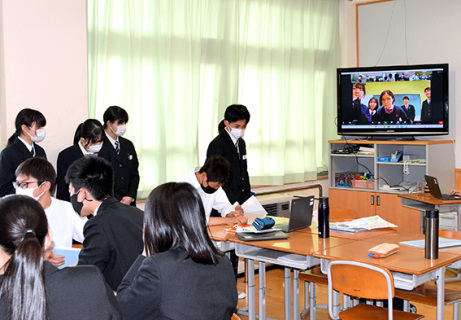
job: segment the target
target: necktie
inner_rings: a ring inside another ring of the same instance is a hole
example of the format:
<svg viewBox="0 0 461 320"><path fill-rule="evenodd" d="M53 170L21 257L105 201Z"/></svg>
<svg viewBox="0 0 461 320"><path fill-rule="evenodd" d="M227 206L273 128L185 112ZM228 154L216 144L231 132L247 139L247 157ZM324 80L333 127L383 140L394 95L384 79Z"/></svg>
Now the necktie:
<svg viewBox="0 0 461 320"><path fill-rule="evenodd" d="M238 143L239 141L238 138L235 144L236 149L238 154L239 159L240 159L240 155Z"/></svg>
<svg viewBox="0 0 461 320"><path fill-rule="evenodd" d="M35 155L35 151L33 146L30 152L33 158Z"/></svg>
<svg viewBox="0 0 461 320"><path fill-rule="evenodd" d="M120 153L120 149L119 142L117 141L115 141L115 150L118 155Z"/></svg>

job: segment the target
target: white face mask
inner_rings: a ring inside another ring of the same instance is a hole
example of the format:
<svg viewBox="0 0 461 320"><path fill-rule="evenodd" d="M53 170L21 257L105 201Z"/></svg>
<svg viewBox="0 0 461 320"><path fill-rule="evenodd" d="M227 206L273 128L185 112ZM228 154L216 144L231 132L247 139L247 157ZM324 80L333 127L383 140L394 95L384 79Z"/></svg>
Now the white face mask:
<svg viewBox="0 0 461 320"><path fill-rule="evenodd" d="M117 130L118 131L114 131L111 126L110 128L115 135L119 137L124 135L123 134L126 132L126 125L118 125L120 126L116 126Z"/></svg>
<svg viewBox="0 0 461 320"><path fill-rule="evenodd" d="M96 144L94 145L90 145L88 148L88 152L92 154L97 153L101 150L102 146L102 144Z"/></svg>
<svg viewBox="0 0 461 320"><path fill-rule="evenodd" d="M233 137L237 139L241 138L244 134L245 133L245 129L240 129L232 128L231 126L231 130L230 133Z"/></svg>
<svg viewBox="0 0 461 320"><path fill-rule="evenodd" d="M45 129L36 129L36 136L31 136L28 132L27 134L32 138L30 139L34 142L40 142L44 139L46 134Z"/></svg>
<svg viewBox="0 0 461 320"><path fill-rule="evenodd" d="M44 182L42 184L34 188L28 188L24 189L20 187L16 188L16 194L19 195L24 195L33 198L33 199L38 201L38 200L44 193L43 191L39 196L35 197L33 195L34 191L40 187Z"/></svg>

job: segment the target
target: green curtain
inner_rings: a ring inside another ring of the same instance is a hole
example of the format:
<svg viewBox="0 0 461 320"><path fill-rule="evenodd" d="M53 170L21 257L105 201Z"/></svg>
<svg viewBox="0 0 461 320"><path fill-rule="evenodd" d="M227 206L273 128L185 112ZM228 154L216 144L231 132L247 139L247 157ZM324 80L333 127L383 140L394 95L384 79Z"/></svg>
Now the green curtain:
<svg viewBox="0 0 461 320"><path fill-rule="evenodd" d="M217 134L217 127L228 104L237 103L246 105L252 115L245 135L248 157L248 168L252 185L272 185L316 179L317 172L327 168L328 158L327 139L335 137L336 69L338 62L339 0L88 0L88 50L90 106L90 116L100 118L109 105L118 105L126 109L130 116L126 136L134 142L139 156L141 177L140 196L145 196L154 187L166 181L173 181L204 161L208 144Z"/></svg>

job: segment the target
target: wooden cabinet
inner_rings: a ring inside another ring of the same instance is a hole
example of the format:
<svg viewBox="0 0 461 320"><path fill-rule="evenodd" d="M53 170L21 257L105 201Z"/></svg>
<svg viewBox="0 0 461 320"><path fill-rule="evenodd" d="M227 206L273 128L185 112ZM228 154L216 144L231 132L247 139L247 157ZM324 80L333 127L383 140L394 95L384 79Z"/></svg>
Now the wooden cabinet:
<svg viewBox="0 0 461 320"><path fill-rule="evenodd" d="M454 185L454 145L452 140L381 141L356 141L334 140L330 142L329 192L330 208L330 214L332 221L336 220L353 219L374 215L379 215L384 219L399 226L399 231L417 233L421 232L421 212L418 210L402 207L398 193L416 192L416 185L424 180L425 174L437 177L442 191L448 192ZM338 187L338 178L342 173L371 173L374 177L374 185L369 189L362 189L354 187ZM380 161L384 157L389 157L396 151L401 151L410 158L410 161L388 162ZM359 152L347 154L340 151L351 147L353 145L367 145L367 152ZM397 190L391 188L401 188Z"/></svg>

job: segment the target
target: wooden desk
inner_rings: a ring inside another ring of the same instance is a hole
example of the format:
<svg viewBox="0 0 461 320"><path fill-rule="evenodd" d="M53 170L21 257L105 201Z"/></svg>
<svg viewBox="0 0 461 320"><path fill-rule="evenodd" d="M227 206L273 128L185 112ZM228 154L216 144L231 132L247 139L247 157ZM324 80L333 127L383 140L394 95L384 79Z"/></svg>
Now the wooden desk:
<svg viewBox="0 0 461 320"><path fill-rule="evenodd" d="M442 212L450 212L457 211L457 223L456 230L461 232L461 200L443 200L436 198L432 196L428 193L416 193L412 194L399 194L401 201L402 206L414 209L421 210L421 233L424 233L423 226L424 211L436 209Z"/></svg>
<svg viewBox="0 0 461 320"><path fill-rule="evenodd" d="M324 249L314 253L314 257L325 260L340 259L350 260L377 265L389 269L394 275L394 285L398 288L408 289L407 285L417 286L431 280L435 279L437 286L437 320L444 320L444 295L445 283L444 278L446 266L457 261L461 258L459 254L444 252L439 252L439 258L434 260L425 259L425 250L407 246L402 246L399 252L388 257L375 259L368 256L368 250L375 243L365 239L334 247ZM392 234L383 237L393 238Z"/></svg>

